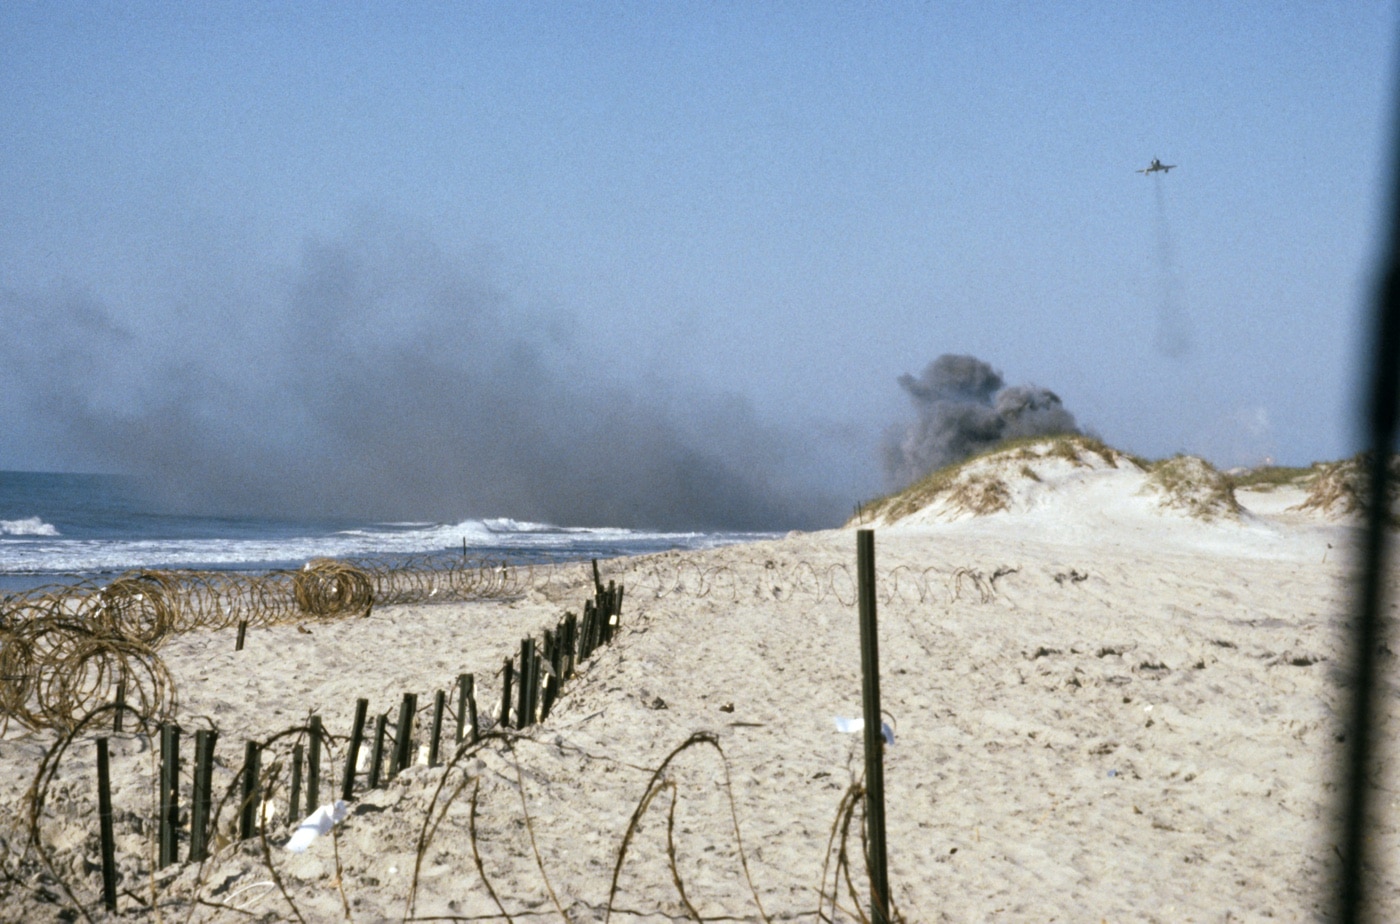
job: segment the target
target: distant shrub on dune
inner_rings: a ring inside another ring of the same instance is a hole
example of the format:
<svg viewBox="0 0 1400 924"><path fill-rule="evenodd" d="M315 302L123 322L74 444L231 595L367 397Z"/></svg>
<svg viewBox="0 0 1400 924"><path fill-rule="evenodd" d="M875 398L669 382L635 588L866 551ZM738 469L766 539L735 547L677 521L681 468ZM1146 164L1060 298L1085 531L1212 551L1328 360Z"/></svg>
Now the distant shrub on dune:
<svg viewBox="0 0 1400 924"><path fill-rule="evenodd" d="M1262 467L1229 472L1229 476L1236 490L1245 489L1260 492L1266 492L1285 487L1297 487L1306 489L1319 470L1321 466L1301 467L1273 466L1260 466Z"/></svg>
<svg viewBox="0 0 1400 924"><path fill-rule="evenodd" d="M1333 518L1362 517L1366 512L1370 493L1368 489L1369 470L1372 457L1370 453L1363 453L1337 462L1317 464L1306 498L1291 510L1314 511ZM1397 500L1400 500L1400 457L1392 456L1389 463L1388 502L1388 524L1393 527L1400 526L1400 518L1396 514Z"/></svg>
<svg viewBox="0 0 1400 924"><path fill-rule="evenodd" d="M1091 437L1076 435L1027 437L1011 440L930 473L903 490L863 505L859 514L849 525L877 519L892 523L934 504L940 504L943 513L952 516L966 515L983 516L1009 510L1017 483L1040 483L1044 476L1034 468L1036 464L1059 461L1077 468L1118 468L1121 464L1140 465L1139 461Z"/></svg>
<svg viewBox="0 0 1400 924"><path fill-rule="evenodd" d="M1237 519L1243 509L1234 495L1234 484L1230 478L1203 459L1188 455L1179 455L1150 465L1144 492L1156 495L1163 506L1209 522L1219 518Z"/></svg>

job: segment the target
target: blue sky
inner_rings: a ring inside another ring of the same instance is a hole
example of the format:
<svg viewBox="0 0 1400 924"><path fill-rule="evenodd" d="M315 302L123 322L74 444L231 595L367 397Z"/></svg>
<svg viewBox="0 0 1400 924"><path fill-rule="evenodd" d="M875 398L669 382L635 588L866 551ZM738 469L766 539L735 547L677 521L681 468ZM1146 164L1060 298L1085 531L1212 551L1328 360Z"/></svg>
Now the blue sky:
<svg viewBox="0 0 1400 924"><path fill-rule="evenodd" d="M762 473L753 490L794 497L792 508L834 510L882 491L879 443L913 414L895 380L944 353L975 354L1014 383L1052 388L1080 423L1117 447L1151 456L1192 451L1222 465L1333 459L1358 449L1355 400L1367 304L1388 192L1396 8L1393 3L1055 4L412 4L12 4L0 5L0 191L1 469L130 469L181 483L193 504L210 488L187 470L217 468L207 447L251 447L246 462L214 479L266 491L250 467L281 467L288 479L337 477L351 400L383 452L366 453L350 482L373 493L373 470L429 468L460 434L429 425L434 413L488 427L472 402L436 407L423 396L463 380L507 416L517 400L522 417L477 451L519 442L519 452L456 473L486 486L446 514L515 515L514 503L547 518L608 519L608 501L583 511L524 503L529 484L492 494L493 480L565 445L579 418L620 413L619 439L666 431L656 466L700 453L724 468ZM337 381L337 372L418 350L441 376L396 396L388 379L375 386L385 406ZM303 363L320 330L327 351L354 361ZM1165 177L1136 174L1153 156L1180 166ZM428 478L411 508L425 513L439 484ZM403 417L399 435L364 419ZM588 447L611 442L585 427Z"/></svg>

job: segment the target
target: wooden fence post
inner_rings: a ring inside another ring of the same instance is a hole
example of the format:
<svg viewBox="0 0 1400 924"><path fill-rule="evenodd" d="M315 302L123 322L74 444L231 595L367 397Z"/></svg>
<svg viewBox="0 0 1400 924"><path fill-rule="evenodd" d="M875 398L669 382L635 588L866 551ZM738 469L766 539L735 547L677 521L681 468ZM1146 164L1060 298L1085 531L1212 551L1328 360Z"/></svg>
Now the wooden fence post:
<svg viewBox="0 0 1400 924"><path fill-rule="evenodd" d="M289 825L297 823L302 787L302 772L304 749L302 744L296 743L293 748L290 791L289 796L288 821Z"/></svg>
<svg viewBox="0 0 1400 924"><path fill-rule="evenodd" d="M874 924L886 924L889 920L889 897L886 855L883 771L883 754L884 740L880 705L878 645L875 581L874 530L862 529L857 531L857 560L860 638L862 659L864 734L866 773L866 824L869 854L868 863L871 886L871 918Z"/></svg>
<svg viewBox="0 0 1400 924"><path fill-rule="evenodd" d="M381 712L376 718L374 737L367 786L371 789L378 788L380 783L381 767L386 732L387 714Z"/></svg>
<svg viewBox="0 0 1400 924"><path fill-rule="evenodd" d="M190 821L190 840L189 861L201 862L208 857L208 827L212 796L212 777L213 755L217 737L217 731L201 729L195 732L195 766Z"/></svg>
<svg viewBox="0 0 1400 924"><path fill-rule="evenodd" d="M178 861L179 810L178 805L179 779L179 727L173 723L166 723L161 726L161 759L158 830L158 868L163 868Z"/></svg>
<svg viewBox="0 0 1400 924"><path fill-rule="evenodd" d="M248 741L245 746L245 756L241 792L242 797L239 830L239 840L251 838L255 832L260 812L260 788L259 784L260 764L260 745L254 741Z"/></svg>
<svg viewBox="0 0 1400 924"><path fill-rule="evenodd" d="M441 733L446 701L446 693L439 689L435 694L428 760L429 766L435 767L439 764Z"/></svg>
<svg viewBox="0 0 1400 924"><path fill-rule="evenodd" d="M109 912L117 912L116 870L112 804L111 800L108 740L105 736L96 738L99 810L100 845L104 905Z"/></svg>
<svg viewBox="0 0 1400 924"><path fill-rule="evenodd" d="M319 807L320 759L324 734L322 721L319 715L312 715L309 722L305 815L309 815Z"/></svg>
<svg viewBox="0 0 1400 924"><path fill-rule="evenodd" d="M356 704L351 735L348 747L345 767L342 778L341 799L349 802L352 798L359 751L362 743L368 703L366 698L358 698Z"/></svg>
<svg viewBox="0 0 1400 924"><path fill-rule="evenodd" d="M391 761L390 779L412 764L411 738L416 710L416 693L405 693L401 705L395 735L395 747Z"/></svg>
<svg viewBox="0 0 1400 924"><path fill-rule="evenodd" d="M508 728L511 699L513 664L510 659L505 659L503 666L503 687L500 720L499 724L501 728Z"/></svg>

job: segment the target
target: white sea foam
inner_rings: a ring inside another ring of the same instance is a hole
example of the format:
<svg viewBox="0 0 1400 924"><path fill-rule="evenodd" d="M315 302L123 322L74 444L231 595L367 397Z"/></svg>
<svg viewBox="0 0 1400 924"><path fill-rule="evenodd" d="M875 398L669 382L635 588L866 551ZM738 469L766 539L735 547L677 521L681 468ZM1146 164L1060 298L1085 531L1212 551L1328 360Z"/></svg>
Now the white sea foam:
<svg viewBox="0 0 1400 924"><path fill-rule="evenodd" d="M55 537L60 535L59 531L52 525L37 517L30 517L25 519L15 520L0 520L0 536Z"/></svg>
<svg viewBox="0 0 1400 924"><path fill-rule="evenodd" d="M583 554L635 554L669 548L705 548L772 536L768 534L710 533L671 533L608 528L569 528L503 519L490 521L468 520L451 524L397 523L312 536L134 539L107 539L63 538L56 532L28 532L0 545L0 573L88 573L152 567L194 567L287 566L321 557L345 559L427 555L464 550L469 557L510 558L515 554L569 555L574 549Z"/></svg>

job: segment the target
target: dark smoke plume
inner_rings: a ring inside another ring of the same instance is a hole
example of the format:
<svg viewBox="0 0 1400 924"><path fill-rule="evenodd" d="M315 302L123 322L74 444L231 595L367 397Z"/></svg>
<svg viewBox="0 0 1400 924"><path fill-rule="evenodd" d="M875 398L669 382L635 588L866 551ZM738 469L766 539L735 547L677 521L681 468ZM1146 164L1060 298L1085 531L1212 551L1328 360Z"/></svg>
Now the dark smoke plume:
<svg viewBox="0 0 1400 924"><path fill-rule="evenodd" d="M430 243L393 229L371 228L338 240L309 244L298 264L245 291L224 292L216 282L196 278L190 286L203 300L158 308L139 324L87 291L0 292L0 324L13 335L0 341L0 387L29 406L22 422L84 465L135 474L174 511L440 521L499 516L571 525L682 529L776 529L821 527L838 521L845 505L787 474L802 445L796 435L758 420L744 400L688 393L681 385L625 388L595 371L629 360L625 354L592 355L569 340L570 319L516 307Z"/></svg>
<svg viewBox="0 0 1400 924"><path fill-rule="evenodd" d="M1072 416L1052 391L1032 386L1005 387L1000 373L973 356L945 354L930 362L918 378L906 374L897 379L917 410L917 419L901 432L892 432L884 448L885 473L892 485L901 488L938 469L992 447L1004 440L1022 437L1080 432Z"/></svg>

